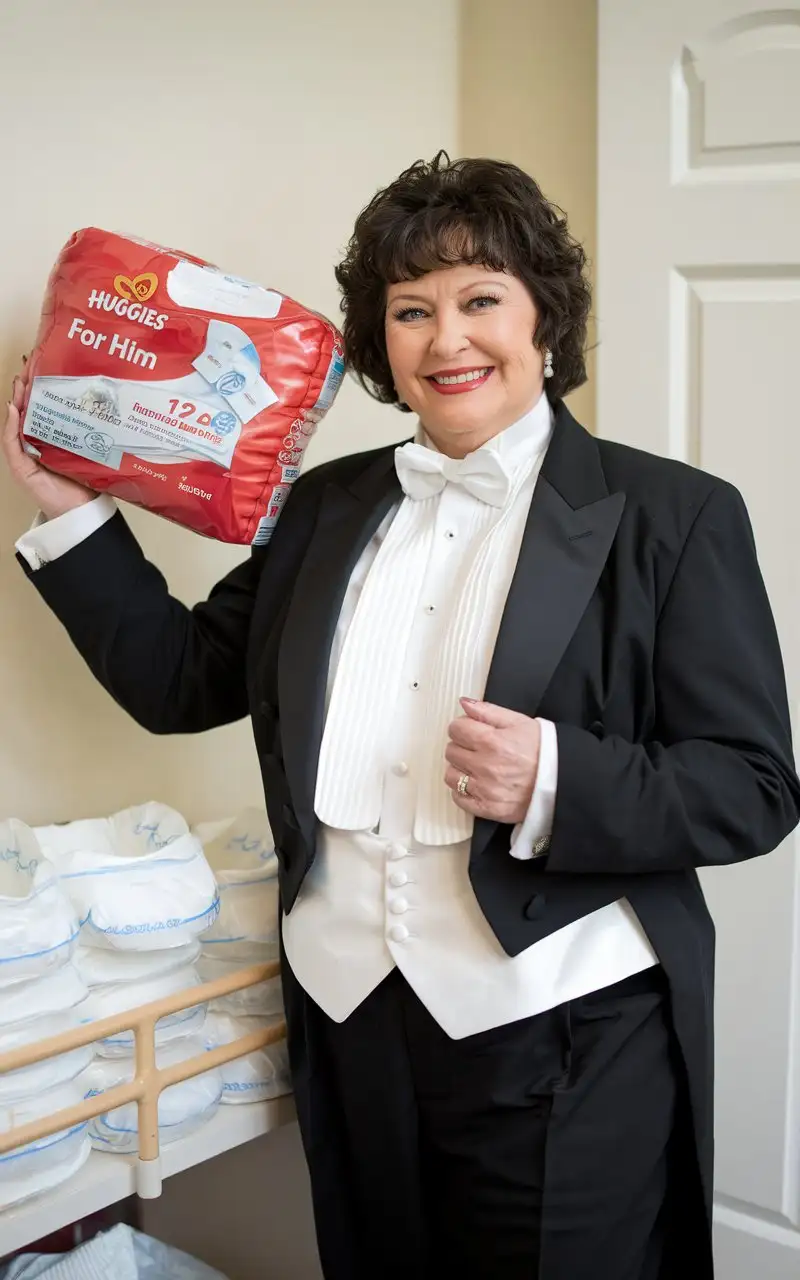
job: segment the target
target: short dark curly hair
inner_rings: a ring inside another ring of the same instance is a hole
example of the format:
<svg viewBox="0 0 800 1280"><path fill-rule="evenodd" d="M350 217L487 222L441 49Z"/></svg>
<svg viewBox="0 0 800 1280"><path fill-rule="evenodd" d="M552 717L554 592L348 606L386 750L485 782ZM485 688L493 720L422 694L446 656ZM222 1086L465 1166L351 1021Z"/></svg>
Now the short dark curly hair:
<svg viewBox="0 0 800 1280"><path fill-rule="evenodd" d="M342 293L343 332L350 369L373 398L406 410L395 389L387 354L384 328L387 284L419 278L430 270L458 264L478 264L514 275L526 285L538 309L538 322L532 339L539 348L552 350L554 375L547 385L550 398L559 399L586 382L585 350L592 290L585 274L586 254L569 232L564 212L547 200L533 178L511 163L482 158L451 159L442 150L429 162L417 161L371 200L359 215L345 254L334 272Z"/></svg>

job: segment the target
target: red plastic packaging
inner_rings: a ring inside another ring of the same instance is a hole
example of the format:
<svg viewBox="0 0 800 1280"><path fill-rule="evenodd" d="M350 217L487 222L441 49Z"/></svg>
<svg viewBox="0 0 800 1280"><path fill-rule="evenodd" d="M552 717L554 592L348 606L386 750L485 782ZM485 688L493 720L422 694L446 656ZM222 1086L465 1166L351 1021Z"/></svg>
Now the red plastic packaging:
<svg viewBox="0 0 800 1280"><path fill-rule="evenodd" d="M292 482L298 477L306 444L336 395L345 370L341 335L329 321L279 292L226 275L201 259L91 227L75 233L61 252L50 276L31 368L31 378L22 427L24 446L50 469L224 542L259 545L269 541Z"/></svg>

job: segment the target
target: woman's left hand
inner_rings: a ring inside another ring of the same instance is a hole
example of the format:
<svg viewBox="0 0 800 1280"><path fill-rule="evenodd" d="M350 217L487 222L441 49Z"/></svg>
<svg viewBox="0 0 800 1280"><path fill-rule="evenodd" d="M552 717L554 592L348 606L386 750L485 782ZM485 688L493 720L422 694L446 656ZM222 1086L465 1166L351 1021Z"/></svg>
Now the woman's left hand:
<svg viewBox="0 0 800 1280"><path fill-rule="evenodd" d="M515 825L525 820L532 797L538 770L541 734L538 720L493 704L461 698L465 715L452 722L449 728L449 742L445 754L447 762L445 781L458 807L476 816L507 824ZM459 779L465 774L469 779L466 794L458 794Z"/></svg>

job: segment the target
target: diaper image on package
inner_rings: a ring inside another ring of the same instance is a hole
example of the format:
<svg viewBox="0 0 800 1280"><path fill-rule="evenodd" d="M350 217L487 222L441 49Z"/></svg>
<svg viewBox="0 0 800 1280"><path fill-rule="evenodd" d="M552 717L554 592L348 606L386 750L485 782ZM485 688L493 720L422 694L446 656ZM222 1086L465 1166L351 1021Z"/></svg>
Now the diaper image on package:
<svg viewBox="0 0 800 1280"><path fill-rule="evenodd" d="M0 823L0 989L50 973L68 961L77 943L80 927L79 919L58 877L56 868L45 856L34 831L15 818Z"/></svg>
<svg viewBox="0 0 800 1280"><path fill-rule="evenodd" d="M95 228L78 230L62 250L50 275L30 371L31 377L22 428L24 446L48 468L225 542L260 545L268 541L300 467L308 440L333 401L344 375L342 336L331 322L283 294L223 273L201 259Z"/></svg>
<svg viewBox="0 0 800 1280"><path fill-rule="evenodd" d="M250 808L234 819L198 824L192 832L201 842L207 860L216 878L220 900L220 910L216 920L203 935L202 944L204 954L224 961L235 960L243 964L272 961L279 957L279 902L278 863L271 831L265 809Z"/></svg>
<svg viewBox="0 0 800 1280"><path fill-rule="evenodd" d="M102 819L91 819L36 829L37 838L54 862L62 884L82 922L82 942L91 946L130 951L151 951L189 945L214 922L220 905L214 876L204 856L201 842L191 834L181 814L153 801Z"/></svg>
<svg viewBox="0 0 800 1280"><path fill-rule="evenodd" d="M201 1075L169 1086L160 1094L158 1105L159 1141L164 1145L186 1136L213 1117L222 1098L223 1082L219 1069L212 1069ZM137 1104L130 1103L95 1118L88 1123L92 1146L97 1149L119 1153L132 1153L138 1151ZM94 1097L118 1085L131 1082L135 1073L135 1065L132 1059L114 1061L97 1058L82 1078L87 1097ZM204 1037L194 1035L169 1045L156 1047L156 1066L161 1069L201 1056L208 1050Z"/></svg>

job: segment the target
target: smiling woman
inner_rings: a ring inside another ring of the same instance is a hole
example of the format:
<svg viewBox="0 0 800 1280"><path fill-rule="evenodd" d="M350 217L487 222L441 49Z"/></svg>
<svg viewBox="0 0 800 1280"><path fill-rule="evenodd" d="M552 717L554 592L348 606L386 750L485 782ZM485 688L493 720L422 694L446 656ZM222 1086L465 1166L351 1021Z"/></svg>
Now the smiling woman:
<svg viewBox="0 0 800 1280"><path fill-rule="evenodd" d="M536 306L526 286L513 275L503 277L481 265L461 265L436 269L415 283L413 296L404 282L387 286L385 328L387 352L398 397L420 417L438 450L452 457L463 457L527 414L542 394L545 356L534 341L538 318Z"/></svg>
<svg viewBox="0 0 800 1280"><path fill-rule="evenodd" d="M351 368L367 390L379 400L419 414L440 450L461 457L519 419L541 394L546 365L551 399L560 399L585 382L586 329L591 299L583 248L570 236L565 215L546 199L536 182L514 165L484 159L449 160L443 151L429 163L417 162L371 201L358 217L345 257L335 273L343 292L344 336ZM463 386L483 394L465 397Z"/></svg>

